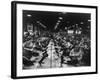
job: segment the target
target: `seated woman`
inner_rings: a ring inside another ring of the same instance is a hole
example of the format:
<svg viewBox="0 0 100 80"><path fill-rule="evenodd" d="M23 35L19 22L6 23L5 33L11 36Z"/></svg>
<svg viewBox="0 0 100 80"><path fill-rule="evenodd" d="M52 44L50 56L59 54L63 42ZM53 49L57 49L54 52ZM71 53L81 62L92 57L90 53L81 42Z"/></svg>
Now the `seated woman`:
<svg viewBox="0 0 100 80"><path fill-rule="evenodd" d="M77 46L76 47L72 49L69 55L70 56L72 65L75 65L76 66L81 64L81 61L83 57L84 52L83 52L82 48L81 48Z"/></svg>

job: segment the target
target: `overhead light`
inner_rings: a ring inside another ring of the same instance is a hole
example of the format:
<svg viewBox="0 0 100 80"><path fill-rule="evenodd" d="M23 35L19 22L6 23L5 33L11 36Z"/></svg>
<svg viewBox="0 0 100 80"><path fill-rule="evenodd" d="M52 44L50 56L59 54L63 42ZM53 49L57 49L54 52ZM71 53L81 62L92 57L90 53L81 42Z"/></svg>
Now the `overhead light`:
<svg viewBox="0 0 100 80"><path fill-rule="evenodd" d="M64 18L60 17L58 18L61 20Z"/></svg>
<svg viewBox="0 0 100 80"><path fill-rule="evenodd" d="M31 14L27 14L27 17L31 17L32 15Z"/></svg>
<svg viewBox="0 0 100 80"><path fill-rule="evenodd" d="M82 21L80 24L84 24Z"/></svg>
<svg viewBox="0 0 100 80"><path fill-rule="evenodd" d="M57 22L56 24L58 25L60 23Z"/></svg>
<svg viewBox="0 0 100 80"><path fill-rule="evenodd" d="M46 28L46 26L39 21L36 22L44 28Z"/></svg>
<svg viewBox="0 0 100 80"><path fill-rule="evenodd" d="M58 23L62 21L58 20Z"/></svg>
<svg viewBox="0 0 100 80"><path fill-rule="evenodd" d="M57 29L59 24L61 23L57 22L54 28Z"/></svg>

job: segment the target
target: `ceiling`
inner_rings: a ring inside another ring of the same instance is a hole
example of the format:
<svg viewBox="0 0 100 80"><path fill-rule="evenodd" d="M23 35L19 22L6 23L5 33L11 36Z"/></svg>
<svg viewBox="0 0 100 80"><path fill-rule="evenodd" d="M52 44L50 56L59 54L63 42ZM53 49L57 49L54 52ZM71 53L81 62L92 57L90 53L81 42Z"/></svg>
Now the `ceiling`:
<svg viewBox="0 0 100 80"><path fill-rule="evenodd" d="M54 12L40 11L28 11L24 10L23 13L23 22L24 26L28 23L33 23L33 25L38 23L37 22L37 21L41 22L44 26L45 25L48 30L53 30L59 20L60 22L57 28L58 29L64 29L65 27L69 27L73 25L77 24L81 27L83 28L81 29L87 29L89 25L89 29L90 27L90 21L87 20L90 20L90 16L92 16L90 14L82 13L75 13L71 12L73 13L63 12ZM61 16L62 19L60 19Z"/></svg>

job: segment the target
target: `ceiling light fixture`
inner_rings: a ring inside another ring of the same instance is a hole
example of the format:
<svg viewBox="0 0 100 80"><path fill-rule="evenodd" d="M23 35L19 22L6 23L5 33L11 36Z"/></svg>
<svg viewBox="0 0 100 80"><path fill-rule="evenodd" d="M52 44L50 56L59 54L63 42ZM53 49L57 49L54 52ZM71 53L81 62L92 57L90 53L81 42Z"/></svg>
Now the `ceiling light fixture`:
<svg viewBox="0 0 100 80"><path fill-rule="evenodd" d="M31 17L32 15L31 14L27 14L27 17Z"/></svg>

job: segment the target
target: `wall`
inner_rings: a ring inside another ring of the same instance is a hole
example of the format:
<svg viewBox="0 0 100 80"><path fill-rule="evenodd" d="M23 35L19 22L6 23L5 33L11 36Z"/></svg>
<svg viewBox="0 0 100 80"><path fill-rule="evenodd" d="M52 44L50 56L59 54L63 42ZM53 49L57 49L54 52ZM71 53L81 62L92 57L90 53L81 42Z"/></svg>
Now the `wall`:
<svg viewBox="0 0 100 80"><path fill-rule="evenodd" d="M11 0L0 0L0 80L11 80L10 75L10 73L11 69L10 71L11 65L10 67L11 63L11 10L10 12L11 8ZM100 0L29 0L31 1L38 2L42 2L55 3L74 4L91 5L95 5L96 7L96 4L99 8L100 9ZM99 74L85 75L70 76L56 77L42 78L42 80L56 80L56 79L61 80L98 80L100 79L99 75L100 77L100 73ZM40 78L35 78L34 80L41 80ZM98 23L98 32L100 29L99 26L100 24ZM99 21L97 22L99 22L100 20L100 15L98 17ZM98 37L98 41L100 41L100 37ZM25 79L27 80L31 80L33 79ZM27 0L23 0L21 1L25 1ZM98 14L100 14L100 11L99 12ZM100 55L99 53L98 58ZM97 61L100 61L100 57L99 60ZM100 42L97 43L100 44ZM100 47L100 45L97 46ZM100 51L100 49L99 51L98 54ZM100 63L99 66L100 68ZM100 71L100 69L98 70ZM98 33L99 34L100 32Z"/></svg>

